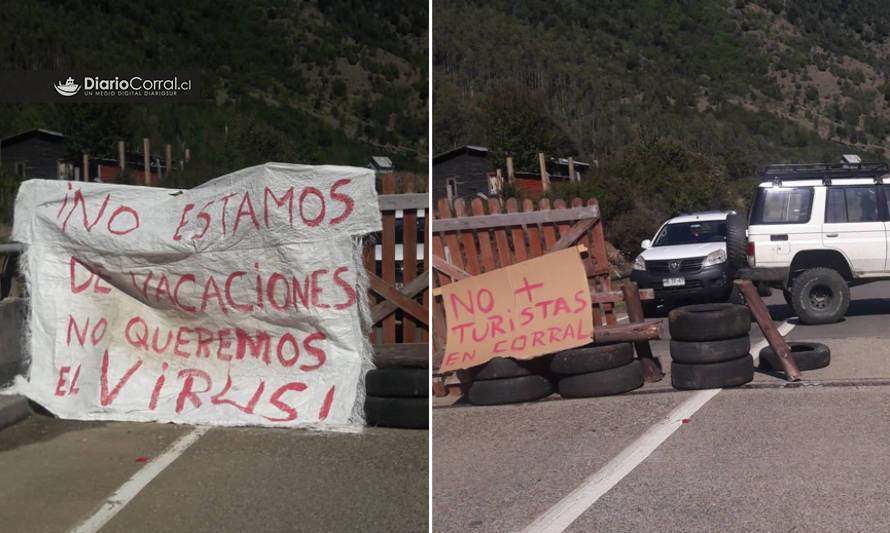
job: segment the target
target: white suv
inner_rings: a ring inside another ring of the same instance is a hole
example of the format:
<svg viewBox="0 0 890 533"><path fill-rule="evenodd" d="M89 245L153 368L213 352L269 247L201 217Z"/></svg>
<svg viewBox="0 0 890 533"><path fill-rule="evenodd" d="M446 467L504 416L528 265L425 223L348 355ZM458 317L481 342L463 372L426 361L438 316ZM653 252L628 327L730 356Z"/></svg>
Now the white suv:
<svg viewBox="0 0 890 533"><path fill-rule="evenodd" d="M747 228L747 261L749 268L740 270L741 277L766 282L771 286L780 288L802 322L812 324L835 322L845 316L850 300L849 286L879 279L890 279L890 264L888 260L888 232L890 228L890 170L886 164L841 163L836 164L776 165L767 168L763 174L764 181L759 185ZM740 243L728 242L728 248L739 247Z"/></svg>

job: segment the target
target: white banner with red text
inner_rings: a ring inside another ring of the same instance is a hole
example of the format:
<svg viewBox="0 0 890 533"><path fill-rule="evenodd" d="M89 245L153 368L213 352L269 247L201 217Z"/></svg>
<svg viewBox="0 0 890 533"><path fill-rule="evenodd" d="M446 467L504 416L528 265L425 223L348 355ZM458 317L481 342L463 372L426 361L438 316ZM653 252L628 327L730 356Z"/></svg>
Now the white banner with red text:
<svg viewBox="0 0 890 533"><path fill-rule="evenodd" d="M35 179L22 183L16 200L13 239L28 246L20 265L26 276L30 299L28 372L16 380L16 390L63 418L153 421L216 425L335 426L361 423L362 377L372 361L363 321L367 318L360 238L381 228L373 171L362 168L271 163L238 171L188 190Z"/></svg>

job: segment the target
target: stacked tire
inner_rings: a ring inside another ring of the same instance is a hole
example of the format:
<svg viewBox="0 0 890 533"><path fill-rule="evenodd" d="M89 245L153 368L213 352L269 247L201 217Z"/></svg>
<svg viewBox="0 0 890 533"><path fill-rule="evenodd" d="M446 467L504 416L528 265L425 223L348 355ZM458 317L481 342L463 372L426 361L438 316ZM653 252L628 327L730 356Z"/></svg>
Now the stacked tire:
<svg viewBox="0 0 890 533"><path fill-rule="evenodd" d="M751 316L747 306L717 303L686 306L672 310L668 317L670 335L671 373L672 386L677 389L690 390L733 387L753 381L753 359L750 353L750 337Z"/></svg>
<svg viewBox="0 0 890 533"><path fill-rule="evenodd" d="M467 400L474 405L497 405L535 401L548 396L553 393L553 384L546 370L546 358L537 358L530 360L519 360L507 357L496 357L480 367L472 377L472 381L467 392Z"/></svg>
<svg viewBox="0 0 890 533"><path fill-rule="evenodd" d="M430 376L427 368L411 368L395 367L373 369L366 374L365 381L366 394L364 407L366 423L371 426L412 429L429 429L429 419Z"/></svg>
<svg viewBox="0 0 890 533"><path fill-rule="evenodd" d="M591 345L563 351L554 355L550 364L550 369L558 378L558 393L565 398L595 397L620 394L642 387L644 379L639 361L635 359L633 345L629 343L615 343L602 345Z"/></svg>

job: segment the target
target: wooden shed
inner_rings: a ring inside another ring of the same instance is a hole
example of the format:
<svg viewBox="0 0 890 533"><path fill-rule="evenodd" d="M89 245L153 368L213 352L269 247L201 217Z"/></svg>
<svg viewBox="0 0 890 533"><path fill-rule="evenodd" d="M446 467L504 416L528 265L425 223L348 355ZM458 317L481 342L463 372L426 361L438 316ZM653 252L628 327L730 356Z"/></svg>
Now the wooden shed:
<svg viewBox="0 0 890 533"><path fill-rule="evenodd" d="M445 198L471 200L480 196L487 197L497 193L492 188L490 177L495 171L495 166L488 148L482 146L466 145L435 156L433 160L433 186L432 191L434 199Z"/></svg>
<svg viewBox="0 0 890 533"><path fill-rule="evenodd" d="M63 134L45 129L36 128L7 137L0 140L0 167L6 174L15 176L21 180L34 178L51 179L58 179L62 171L66 154L66 148Z"/></svg>

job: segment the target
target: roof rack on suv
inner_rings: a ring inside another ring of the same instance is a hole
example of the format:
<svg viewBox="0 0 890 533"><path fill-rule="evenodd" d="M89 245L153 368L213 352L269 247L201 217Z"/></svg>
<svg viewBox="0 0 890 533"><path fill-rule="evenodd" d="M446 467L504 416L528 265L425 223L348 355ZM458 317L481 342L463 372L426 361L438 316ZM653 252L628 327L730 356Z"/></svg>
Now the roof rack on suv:
<svg viewBox="0 0 890 533"><path fill-rule="evenodd" d="M890 173L890 168L886 162L880 163L823 163L801 164L776 164L765 167L761 173L761 177L777 183L784 181L820 179L827 183L832 179L847 178L879 178Z"/></svg>

